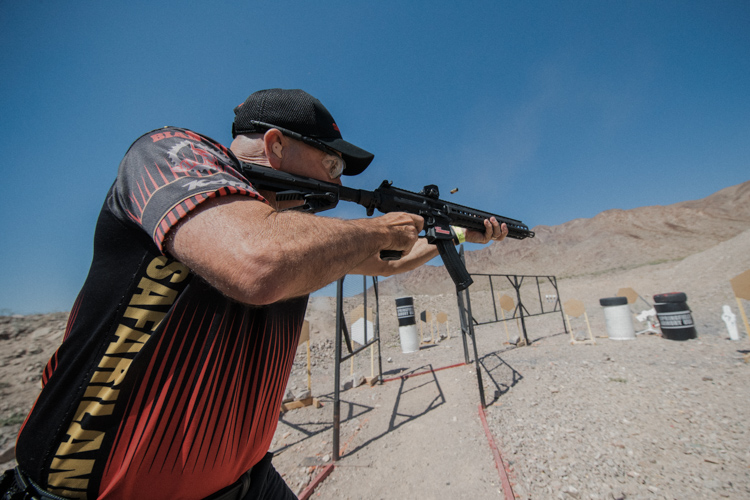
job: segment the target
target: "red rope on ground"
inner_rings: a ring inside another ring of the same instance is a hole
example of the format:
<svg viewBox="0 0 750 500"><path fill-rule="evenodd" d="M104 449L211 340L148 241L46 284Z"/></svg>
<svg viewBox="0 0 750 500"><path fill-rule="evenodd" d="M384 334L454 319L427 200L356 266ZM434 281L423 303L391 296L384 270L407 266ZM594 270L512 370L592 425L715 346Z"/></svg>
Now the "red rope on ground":
<svg viewBox="0 0 750 500"><path fill-rule="evenodd" d="M499 449L496 445L487 423L485 411L481 404L479 404L479 413L486 436L495 460L495 464L500 476L504 494L506 500L515 500L515 495L512 490L505 466L500 453Z"/></svg>
<svg viewBox="0 0 750 500"><path fill-rule="evenodd" d="M369 420L369 417L364 420L364 421L360 423L357 429L354 433L340 449L339 454L339 458L343 458L348 447L348 446Z"/></svg>
<svg viewBox="0 0 750 500"><path fill-rule="evenodd" d="M311 496L317 486L318 486L328 477L335 467L334 464L327 464L323 469L313 480L302 492L299 496L299 500L308 500Z"/></svg>
<svg viewBox="0 0 750 500"><path fill-rule="evenodd" d="M385 379L382 381L383 383L392 381L397 380L403 380L407 379L411 377L418 376L443 370L463 366L467 363L460 363L457 364L439 368L411 374Z"/></svg>

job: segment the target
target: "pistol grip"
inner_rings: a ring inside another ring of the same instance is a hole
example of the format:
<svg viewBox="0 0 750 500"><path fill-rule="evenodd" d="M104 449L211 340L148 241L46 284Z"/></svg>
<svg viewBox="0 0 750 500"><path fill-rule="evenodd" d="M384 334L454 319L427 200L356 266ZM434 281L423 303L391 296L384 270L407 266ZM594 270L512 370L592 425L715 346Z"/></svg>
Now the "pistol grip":
<svg viewBox="0 0 750 500"><path fill-rule="evenodd" d="M390 250L381 250L380 253L380 259L384 261L391 261L400 260L402 256L402 251Z"/></svg>

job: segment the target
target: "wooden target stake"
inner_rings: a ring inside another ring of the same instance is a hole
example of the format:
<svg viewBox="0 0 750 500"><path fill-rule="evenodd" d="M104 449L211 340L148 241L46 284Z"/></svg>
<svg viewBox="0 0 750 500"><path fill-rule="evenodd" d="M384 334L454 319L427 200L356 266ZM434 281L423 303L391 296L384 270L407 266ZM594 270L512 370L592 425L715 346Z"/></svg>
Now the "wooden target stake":
<svg viewBox="0 0 750 500"><path fill-rule="evenodd" d="M309 323L306 319L303 324L298 345L305 343L306 345L307 359L307 386L310 396L303 399L281 404L281 411L286 412L295 409L302 408L308 406L315 406L315 408L320 408L323 406L318 399L311 396L312 392L311 387L311 361L310 338L310 328Z"/></svg>
<svg viewBox="0 0 750 500"><path fill-rule="evenodd" d="M595 345L596 343L591 330L585 307L582 301L575 299L570 299L563 306L564 315L570 334L571 339L570 344L591 344ZM579 341L575 339L569 316L576 317L584 316L589 336L589 340Z"/></svg>
<svg viewBox="0 0 750 500"><path fill-rule="evenodd" d="M426 344L435 343L434 330L434 324L432 316L429 311L423 311L420 315L420 344ZM424 338L423 328L423 324L429 324L430 328L431 341L425 341Z"/></svg>
<svg viewBox="0 0 750 500"><path fill-rule="evenodd" d="M304 321L300 336L300 340L299 344L306 343L307 365L307 387L310 392L311 390L311 361L310 338L310 330L308 321Z"/></svg>
<svg viewBox="0 0 750 500"><path fill-rule="evenodd" d="M741 314L747 335L750 337L750 327L748 323L748 319L744 309L744 306L741 299L750 300L750 270L748 270L730 280L738 306L739 310Z"/></svg>
<svg viewBox="0 0 750 500"><path fill-rule="evenodd" d="M438 312L436 317L438 338L440 338L440 325L443 324L445 325L446 333L446 338L449 339L451 338L450 333L448 322L448 318L447 313L441 311Z"/></svg>
<svg viewBox="0 0 750 500"><path fill-rule="evenodd" d="M515 304L512 298L508 295L504 295L499 298L499 303L501 307L501 315L503 319L503 323L505 330L506 334L507 344L510 344L510 340L509 333L505 316L504 311L510 312L515 309ZM518 318L516 318L517 327L519 330L519 334L520 334L520 327L518 323ZM519 338L523 338L520 335Z"/></svg>

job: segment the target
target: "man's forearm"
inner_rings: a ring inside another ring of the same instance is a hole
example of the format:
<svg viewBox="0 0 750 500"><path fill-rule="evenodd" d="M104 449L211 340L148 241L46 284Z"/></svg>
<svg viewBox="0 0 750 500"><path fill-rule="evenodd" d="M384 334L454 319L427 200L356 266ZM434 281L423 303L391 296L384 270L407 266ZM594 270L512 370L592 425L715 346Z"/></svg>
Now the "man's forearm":
<svg viewBox="0 0 750 500"><path fill-rule="evenodd" d="M364 261L378 254L386 235L367 219L345 220L317 216L296 212L275 213L266 229L268 236L268 248L257 248L254 254L256 258L250 260L259 260L267 264L265 281L271 295L265 300L271 302L310 293L342 277Z"/></svg>
<svg viewBox="0 0 750 500"><path fill-rule="evenodd" d="M372 219L344 220L322 217L296 212L278 212L258 201L228 197L207 202L173 229L167 242L168 251L219 290L238 301L258 305L270 303L309 293L341 277L381 250L390 248L409 250L416 240L420 228L415 227L415 218L407 214L392 214Z"/></svg>

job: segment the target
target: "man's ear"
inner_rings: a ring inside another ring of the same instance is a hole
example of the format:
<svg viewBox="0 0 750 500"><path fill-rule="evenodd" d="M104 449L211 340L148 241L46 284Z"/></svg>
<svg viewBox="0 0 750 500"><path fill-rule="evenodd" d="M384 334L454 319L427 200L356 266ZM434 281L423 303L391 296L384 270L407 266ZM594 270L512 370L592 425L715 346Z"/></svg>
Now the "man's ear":
<svg viewBox="0 0 750 500"><path fill-rule="evenodd" d="M284 145L283 138L284 140L283 134L277 129L269 129L264 135L264 151L267 159L272 168L279 170L282 162Z"/></svg>

